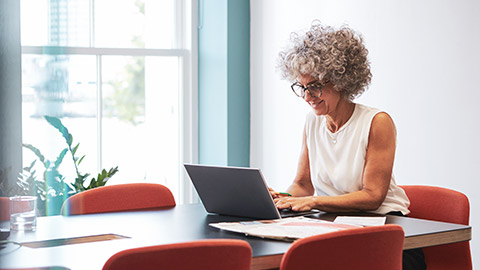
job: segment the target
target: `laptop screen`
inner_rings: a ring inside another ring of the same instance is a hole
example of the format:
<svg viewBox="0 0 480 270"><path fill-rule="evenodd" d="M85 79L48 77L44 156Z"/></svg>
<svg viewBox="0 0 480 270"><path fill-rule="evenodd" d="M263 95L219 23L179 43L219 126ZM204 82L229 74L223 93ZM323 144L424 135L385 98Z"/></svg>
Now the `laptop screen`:
<svg viewBox="0 0 480 270"><path fill-rule="evenodd" d="M264 179L260 170L255 168L233 167L216 166L192 164L184 164L185 168L203 204L208 212L226 215L246 217L256 219L276 219L281 217L279 212L274 203Z"/></svg>

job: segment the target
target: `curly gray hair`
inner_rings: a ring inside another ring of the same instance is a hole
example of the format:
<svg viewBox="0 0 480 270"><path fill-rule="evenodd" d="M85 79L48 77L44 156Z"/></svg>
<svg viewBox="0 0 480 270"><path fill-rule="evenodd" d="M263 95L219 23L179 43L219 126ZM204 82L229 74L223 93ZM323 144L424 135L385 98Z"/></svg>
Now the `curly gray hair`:
<svg viewBox="0 0 480 270"><path fill-rule="evenodd" d="M362 94L368 86L371 80L370 64L367 58L368 51L363 44L363 38L347 26L343 26L337 30L328 26L322 26L318 21L314 21L309 31L302 36L292 32L291 38L292 46L288 49L279 53L279 62L278 67L282 73L283 78L292 81L297 79L301 76L309 75L320 80L325 78L332 82L335 86L335 90L343 94L347 99L352 100Z"/></svg>

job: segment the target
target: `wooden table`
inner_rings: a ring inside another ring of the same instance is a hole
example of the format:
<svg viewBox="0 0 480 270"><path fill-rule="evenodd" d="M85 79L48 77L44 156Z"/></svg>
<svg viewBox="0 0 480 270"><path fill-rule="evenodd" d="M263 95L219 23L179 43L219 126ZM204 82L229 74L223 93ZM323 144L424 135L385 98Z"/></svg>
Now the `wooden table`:
<svg viewBox="0 0 480 270"><path fill-rule="evenodd" d="M248 220L243 218L213 215L207 214L202 204L191 204L189 205L179 205L173 208L160 210L112 213L86 215L39 217L36 232L11 232L9 240L24 243L42 241L54 239L76 238L76 240L59 240L52 242L50 247L36 248L11 244L0 250L0 268L8 268L61 266L71 269L100 269L110 256L122 250L138 247L189 241L202 239L225 238L246 240L251 246L253 251L252 269L263 269L278 268L282 256L292 243L273 240L261 239L231 232L221 231L207 225L213 222ZM423 247L471 240L471 227L462 225L387 215L387 223L401 225L405 232L405 240L404 249ZM337 216L334 214L321 213L314 216L326 220L332 220ZM2 222L0 226L8 226L8 222ZM75 244L65 244L69 241L78 242Z"/></svg>

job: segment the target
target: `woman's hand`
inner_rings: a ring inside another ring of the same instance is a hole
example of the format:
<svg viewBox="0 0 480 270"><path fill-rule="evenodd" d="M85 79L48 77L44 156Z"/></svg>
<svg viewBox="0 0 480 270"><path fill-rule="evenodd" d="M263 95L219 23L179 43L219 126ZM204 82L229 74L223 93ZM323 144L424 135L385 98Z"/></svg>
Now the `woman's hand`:
<svg viewBox="0 0 480 270"><path fill-rule="evenodd" d="M294 211L309 211L316 206L316 197L314 196L297 197L293 197L287 196L289 197L281 197L274 199L274 201L278 209L290 209Z"/></svg>
<svg viewBox="0 0 480 270"><path fill-rule="evenodd" d="M273 199L284 197L288 197L293 195L290 194L285 192L278 192L273 189L269 187L270 188L268 188Z"/></svg>

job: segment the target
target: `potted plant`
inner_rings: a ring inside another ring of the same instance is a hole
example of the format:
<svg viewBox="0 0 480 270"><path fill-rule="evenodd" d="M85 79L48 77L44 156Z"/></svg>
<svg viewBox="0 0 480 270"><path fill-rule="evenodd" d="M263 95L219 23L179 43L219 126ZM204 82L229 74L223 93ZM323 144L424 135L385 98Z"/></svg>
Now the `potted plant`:
<svg viewBox="0 0 480 270"><path fill-rule="evenodd" d="M38 202L39 215L56 215L60 214L61 206L66 199L74 194L100 186L104 186L113 175L118 172L118 166L109 169L108 171L104 169L96 177L92 177L88 183L87 181L91 175L88 173L81 173L79 167L85 156L76 156L81 143L73 144L73 137L58 117L44 116L48 123L60 132L66 143L66 147L60 151L59 155L53 160L47 159L38 148L30 144L23 144L23 146L33 152L36 157L28 166L24 167L22 172L18 178L14 189L8 192L15 192L15 195L35 195L39 198ZM67 156L71 156L74 166L76 176L73 182L68 182L59 170L59 167ZM43 171L38 177L36 169L39 164Z"/></svg>

